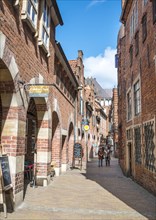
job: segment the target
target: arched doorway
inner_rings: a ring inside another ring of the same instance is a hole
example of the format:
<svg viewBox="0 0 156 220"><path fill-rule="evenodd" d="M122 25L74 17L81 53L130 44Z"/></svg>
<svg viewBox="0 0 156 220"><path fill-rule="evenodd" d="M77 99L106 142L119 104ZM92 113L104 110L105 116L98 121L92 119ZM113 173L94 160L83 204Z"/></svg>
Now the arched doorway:
<svg viewBox="0 0 156 220"><path fill-rule="evenodd" d="M33 98L31 98L29 102L27 113L26 126L26 143L25 152L24 171L24 194L25 196L26 189L28 184L31 182L31 184L35 186L36 182L34 181L36 181L35 176L36 178L36 171L34 163L34 157L36 154L36 148L37 130L37 112L35 102Z"/></svg>

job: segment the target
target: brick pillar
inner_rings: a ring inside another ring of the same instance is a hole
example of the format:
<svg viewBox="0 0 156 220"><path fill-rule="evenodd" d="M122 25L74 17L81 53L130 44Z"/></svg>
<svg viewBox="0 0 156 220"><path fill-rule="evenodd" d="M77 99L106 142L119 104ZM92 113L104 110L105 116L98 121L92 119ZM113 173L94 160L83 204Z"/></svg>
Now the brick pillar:
<svg viewBox="0 0 156 220"><path fill-rule="evenodd" d="M61 162L62 162L61 168L62 172L65 172L68 168L68 158L67 154L68 156L67 142L67 136L63 135L62 136L62 153L61 151L62 158L61 156L62 160Z"/></svg>
<svg viewBox="0 0 156 220"><path fill-rule="evenodd" d="M74 145L74 137L73 130L69 138L68 145L68 156L69 166L72 167L73 165L73 159L74 161L73 155L74 151L73 153Z"/></svg>
<svg viewBox="0 0 156 220"><path fill-rule="evenodd" d="M48 172L48 168L50 164L51 160L51 158L50 157L51 153L49 150L49 121L47 107L45 102L43 98L42 98L35 100L37 115L37 125L38 127L36 148L37 150L36 154L34 156L34 161L36 165L36 180L38 185L42 185L46 182L47 185L50 180L50 177Z"/></svg>
<svg viewBox="0 0 156 220"><path fill-rule="evenodd" d="M55 169L56 176L59 176L61 172L61 140L62 142L61 137L61 133L60 124L57 113L55 112L54 111L52 118L52 153L51 158L54 165L54 169Z"/></svg>
<svg viewBox="0 0 156 220"><path fill-rule="evenodd" d="M16 94L12 94L6 93L8 94L1 94L2 102L2 124L1 139L1 143L3 147L3 153L5 153L8 155L9 159L10 170L12 183L13 187L14 200L15 206L21 203L23 199L24 181L24 163L25 141L25 129L26 125L25 112L22 107L18 107L17 105Z"/></svg>

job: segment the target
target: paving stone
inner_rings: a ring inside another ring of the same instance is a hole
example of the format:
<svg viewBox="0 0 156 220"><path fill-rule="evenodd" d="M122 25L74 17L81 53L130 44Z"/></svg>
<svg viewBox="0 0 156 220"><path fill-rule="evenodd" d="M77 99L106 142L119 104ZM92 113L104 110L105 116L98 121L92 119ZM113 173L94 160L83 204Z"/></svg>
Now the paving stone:
<svg viewBox="0 0 156 220"><path fill-rule="evenodd" d="M155 197L139 185L123 175L116 159L112 158L110 167L97 167L97 158L88 163L87 170L83 170L81 171L77 169L68 171L60 176L55 178L48 187L42 187L32 188L28 187L24 202L18 207L16 211L12 213L8 213L8 220L23 219L32 220L34 219L38 220L42 219L57 220L97 220L143 220L148 219L152 220L156 219L156 197ZM3 213L0 214L0 219L3 219Z"/></svg>

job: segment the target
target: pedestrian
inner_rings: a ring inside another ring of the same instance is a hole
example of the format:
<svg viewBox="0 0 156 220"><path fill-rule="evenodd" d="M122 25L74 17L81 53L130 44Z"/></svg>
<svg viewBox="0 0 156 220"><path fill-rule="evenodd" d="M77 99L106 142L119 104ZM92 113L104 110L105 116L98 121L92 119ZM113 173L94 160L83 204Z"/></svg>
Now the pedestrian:
<svg viewBox="0 0 156 220"><path fill-rule="evenodd" d="M111 151L108 147L105 151L105 160L106 166L110 166L110 161L111 157L110 153L111 155Z"/></svg>
<svg viewBox="0 0 156 220"><path fill-rule="evenodd" d="M102 148L100 147L99 146L98 155L98 166L100 167L101 166L102 167L103 166L103 162L104 152Z"/></svg>

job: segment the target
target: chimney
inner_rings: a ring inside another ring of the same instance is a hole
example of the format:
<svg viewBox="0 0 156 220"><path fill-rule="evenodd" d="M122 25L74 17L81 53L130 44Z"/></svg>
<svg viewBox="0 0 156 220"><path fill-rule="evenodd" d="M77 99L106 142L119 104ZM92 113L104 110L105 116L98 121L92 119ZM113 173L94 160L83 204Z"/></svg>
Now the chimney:
<svg viewBox="0 0 156 220"><path fill-rule="evenodd" d="M82 50L78 50L78 57L82 59L83 59L83 54Z"/></svg>

